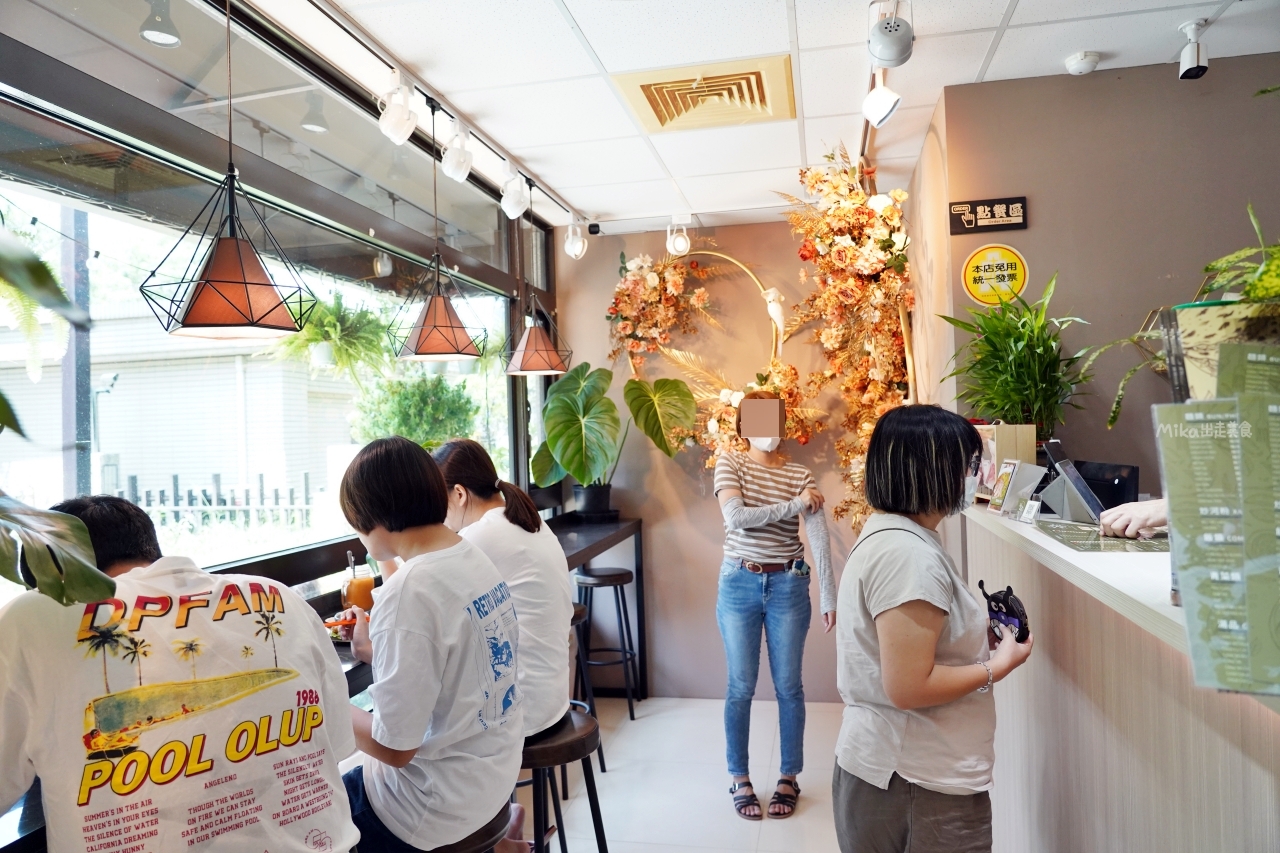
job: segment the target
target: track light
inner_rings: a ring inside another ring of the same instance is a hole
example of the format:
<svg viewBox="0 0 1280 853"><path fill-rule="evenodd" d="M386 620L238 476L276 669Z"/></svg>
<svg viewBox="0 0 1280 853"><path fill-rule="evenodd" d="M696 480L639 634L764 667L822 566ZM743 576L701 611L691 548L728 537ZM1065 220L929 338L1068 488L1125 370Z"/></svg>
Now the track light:
<svg viewBox="0 0 1280 853"><path fill-rule="evenodd" d="M901 96L885 85L883 71L877 71L875 87L865 96L860 109L864 117L873 127L878 128L882 127L896 111L901 102Z"/></svg>
<svg viewBox="0 0 1280 853"><path fill-rule="evenodd" d="M301 127L308 132L320 134L328 132L329 126L323 110L323 98L320 92L316 91L306 92L307 111L300 123Z"/></svg>
<svg viewBox="0 0 1280 853"><path fill-rule="evenodd" d="M526 211L530 204L530 198L529 187L524 177L517 172L509 172L510 176L503 184L502 188L501 207L507 217L512 220L520 218Z"/></svg>
<svg viewBox="0 0 1280 853"><path fill-rule="evenodd" d="M180 35L170 16L170 0L148 0L152 11L139 27L139 35L145 40L154 45L164 48L178 48L181 44Z"/></svg>
<svg viewBox="0 0 1280 853"><path fill-rule="evenodd" d="M384 135L396 145L402 145L409 139L417 125L418 115L410 109L412 88L402 82L399 70L391 71L392 89L380 103L382 111L379 120L379 126Z"/></svg>
<svg viewBox="0 0 1280 853"><path fill-rule="evenodd" d="M1179 75L1179 79L1197 79L1205 75L1208 69L1207 49L1198 41L1208 23L1206 19L1196 19L1182 24L1179 28L1188 38L1188 43L1181 51Z"/></svg>
<svg viewBox="0 0 1280 853"><path fill-rule="evenodd" d="M584 256L587 249L587 242L582 232L581 224L575 221L569 227L564 240L564 251L571 259L578 260Z"/></svg>
<svg viewBox="0 0 1280 853"><path fill-rule="evenodd" d="M881 67L897 67L908 61L912 54L914 35L911 22L899 14L901 6L905 6L914 13L913 4L907 0L872 0L869 8L871 17L868 39L868 50L875 65Z"/></svg>
<svg viewBox="0 0 1280 853"><path fill-rule="evenodd" d="M385 252L379 252L373 262L373 272L375 278L384 278L390 276L394 270L393 260L389 254Z"/></svg>
<svg viewBox="0 0 1280 853"><path fill-rule="evenodd" d="M441 161L441 171L448 177L460 183L465 182L470 172L473 161L473 153L467 149L467 145L470 139L470 131L464 126L459 124L454 135L448 144L447 148Z"/></svg>
<svg viewBox="0 0 1280 853"><path fill-rule="evenodd" d="M691 222L691 216L687 214L677 214L672 217L672 223L667 226L667 233L666 248L668 253L678 257L686 255L690 251L691 242L685 226Z"/></svg>

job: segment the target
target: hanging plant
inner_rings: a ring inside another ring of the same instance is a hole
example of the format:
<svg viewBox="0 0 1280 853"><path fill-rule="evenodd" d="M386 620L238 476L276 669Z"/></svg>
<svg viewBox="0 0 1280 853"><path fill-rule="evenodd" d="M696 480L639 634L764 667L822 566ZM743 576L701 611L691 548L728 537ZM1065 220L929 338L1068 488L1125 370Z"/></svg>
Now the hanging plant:
<svg viewBox="0 0 1280 853"><path fill-rule="evenodd" d="M376 375L381 374L387 365L385 323L375 312L365 308L351 309L344 304L341 292L335 290L331 301L317 300L308 322L297 333L280 339L267 351L277 358L305 362L315 367L331 366L335 373L346 377L363 392L361 373L366 370Z"/></svg>

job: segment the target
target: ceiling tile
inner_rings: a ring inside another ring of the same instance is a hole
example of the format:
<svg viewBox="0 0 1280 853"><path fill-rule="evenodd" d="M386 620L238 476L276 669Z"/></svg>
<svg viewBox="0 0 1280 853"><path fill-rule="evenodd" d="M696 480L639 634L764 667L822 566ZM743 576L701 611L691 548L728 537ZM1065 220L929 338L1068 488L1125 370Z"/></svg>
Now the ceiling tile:
<svg viewBox="0 0 1280 853"><path fill-rule="evenodd" d="M868 7L866 3L851 3L846 0L795 0L799 46L803 49L865 42L869 18ZM982 29L992 29L999 26L1009 0L929 0L920 4L915 11L914 23L917 35L932 35ZM1064 0L1051 0L1061 4Z"/></svg>
<svg viewBox="0 0 1280 853"><path fill-rule="evenodd" d="M558 189L605 184L628 183L661 179L667 176L644 139L637 137L518 149L513 151L527 166L552 186Z"/></svg>
<svg viewBox="0 0 1280 853"><path fill-rule="evenodd" d="M758 171L721 175L680 178L678 182L694 211L711 211L731 209L769 208L776 207L779 202L778 192L795 193L802 188L798 179L798 169L769 169Z"/></svg>
<svg viewBox="0 0 1280 853"><path fill-rule="evenodd" d="M721 128L693 130L652 135L652 141L670 172L677 177L720 174L731 172L750 171L782 166L799 166L801 160L796 121L786 121Z"/></svg>
<svg viewBox="0 0 1280 853"><path fill-rule="evenodd" d="M873 162L887 159L918 156L934 111L934 107L901 108L882 128L875 130L868 152ZM843 142L849 151L858 147L863 118L859 112L854 114L818 118L805 121L809 163L818 164L827 153Z"/></svg>
<svg viewBox="0 0 1280 853"><path fill-rule="evenodd" d="M843 144L848 151L853 152L859 147L863 119L861 113L851 113L846 115L828 116L805 120L805 129L807 158L810 165L818 165L823 162L823 158Z"/></svg>
<svg viewBox="0 0 1280 853"><path fill-rule="evenodd" d="M1010 22L1013 26L1031 23L1066 20L1079 18L1123 15L1127 13L1165 9L1192 4L1175 0L1069 0L1020 0Z"/></svg>
<svg viewBox="0 0 1280 853"><path fill-rule="evenodd" d="M865 93L870 73L867 51L864 45L830 48L801 52L800 60L804 116L841 115L858 108Z"/></svg>
<svg viewBox="0 0 1280 853"><path fill-rule="evenodd" d="M1065 59L1079 51L1095 51L1101 53L1100 70L1172 62L1186 40L1176 27L1188 19L1209 14L1218 4L1208 5L1107 18L1010 28L1004 33L984 80L995 80L1066 74Z"/></svg>
<svg viewBox="0 0 1280 853"><path fill-rule="evenodd" d="M902 107L935 106L944 86L974 82L994 34L985 32L935 37L922 37L916 41L911 60L898 68L887 69L886 83L903 98Z"/></svg>
<svg viewBox="0 0 1280 853"><path fill-rule="evenodd" d="M662 180L571 188L562 192L564 198L590 218L597 219L610 219L655 216L668 217L675 212L688 211L689 207L674 182L668 179Z"/></svg>
<svg viewBox="0 0 1280 853"><path fill-rule="evenodd" d="M790 48L787 14L785 0L593 0L566 0L566 6L609 73L712 62L744 57L788 52Z"/></svg>
<svg viewBox="0 0 1280 853"><path fill-rule="evenodd" d="M342 5L359 24L372 31L389 51L437 89L451 95L462 90L594 74L597 69L552 0L468 0L462 3L445 0L343 0Z"/></svg>
<svg viewBox="0 0 1280 853"><path fill-rule="evenodd" d="M501 144L509 149L638 135L635 124L607 81L597 77L469 91L450 96L454 104Z"/></svg>
<svg viewBox="0 0 1280 853"><path fill-rule="evenodd" d="M1280 0L1243 0L1232 4L1203 37L1211 61L1214 56L1233 56L1280 51Z"/></svg>

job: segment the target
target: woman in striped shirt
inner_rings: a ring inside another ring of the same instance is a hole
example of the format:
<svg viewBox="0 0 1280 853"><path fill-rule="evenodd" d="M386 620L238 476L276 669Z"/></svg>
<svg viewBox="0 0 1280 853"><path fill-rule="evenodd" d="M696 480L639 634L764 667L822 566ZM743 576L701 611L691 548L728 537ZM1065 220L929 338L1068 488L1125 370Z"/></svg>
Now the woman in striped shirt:
<svg viewBox="0 0 1280 853"><path fill-rule="evenodd" d="M751 703L758 677L761 636L763 629L778 703L781 749L781 776L768 808L770 818L788 818L794 811L800 789L795 779L802 769L805 708L801 674L803 650L811 618L810 571L799 536L799 519L804 519L812 559L818 574L823 627L828 633L835 624L835 595L823 501L810 470L787 460L778 452L780 437L746 437L751 445L747 453L729 452L717 460L714 488L725 520L726 539L719 579L717 618L728 662L728 684L724 714L729 771L733 778L732 793L737 814L748 820L762 820L762 811L748 778L748 743ZM779 399L770 391L753 391L743 399ZM743 432L740 407L737 430Z"/></svg>

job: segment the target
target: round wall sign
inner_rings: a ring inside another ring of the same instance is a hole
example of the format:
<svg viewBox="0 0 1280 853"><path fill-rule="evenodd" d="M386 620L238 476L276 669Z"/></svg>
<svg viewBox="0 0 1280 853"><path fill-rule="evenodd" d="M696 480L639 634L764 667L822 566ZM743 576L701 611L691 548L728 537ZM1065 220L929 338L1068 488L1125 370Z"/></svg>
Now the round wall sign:
<svg viewBox="0 0 1280 853"><path fill-rule="evenodd" d="M965 289L970 298L982 305L993 306L1021 294L1026 287L1028 274L1026 261L1016 249L1003 244L987 244L972 252L965 262L963 272Z"/></svg>

